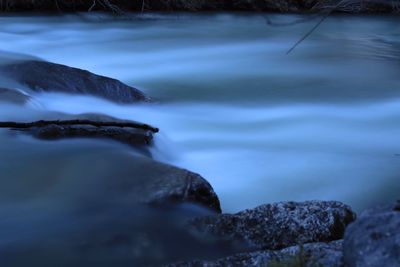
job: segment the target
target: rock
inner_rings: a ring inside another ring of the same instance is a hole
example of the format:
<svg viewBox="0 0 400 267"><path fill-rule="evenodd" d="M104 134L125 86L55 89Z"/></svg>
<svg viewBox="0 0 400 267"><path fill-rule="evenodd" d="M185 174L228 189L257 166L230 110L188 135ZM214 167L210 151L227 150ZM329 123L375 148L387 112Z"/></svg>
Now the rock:
<svg viewBox="0 0 400 267"><path fill-rule="evenodd" d="M59 142L44 142L29 138L17 138L13 135L0 133L2 142L0 142L0 179L2 183L0 190L0 217L7 220L0 220L0 258L2 267L15 266L82 266L159 266L166 263L197 258L219 258L239 252L202 242L186 230L184 223L189 217L209 215L220 211L220 204L217 196L208 182L198 174L172 166L132 153L132 149L118 144L88 139L72 139Z"/></svg>
<svg viewBox="0 0 400 267"><path fill-rule="evenodd" d="M193 228L196 233L204 233L218 239L243 241L257 249L279 249L294 245L315 242L327 242L343 238L344 231L346 226L355 219L355 214L350 207L339 202L329 201L308 201L306 202L282 202L264 205L234 214L225 214L214 216L196 218L188 222L189 226Z"/></svg>
<svg viewBox="0 0 400 267"><path fill-rule="evenodd" d="M16 90L9 89L0 87L0 102L4 102L16 104L24 104L29 101L30 97Z"/></svg>
<svg viewBox="0 0 400 267"><path fill-rule="evenodd" d="M73 120L55 120L47 121L43 120L25 123L23 122L0 122L0 128L10 128L14 130L24 131L37 138L47 140L54 140L66 138L105 138L110 139L136 147L141 146L146 146L151 144L153 139L153 133L158 132L158 129L148 125L129 121L123 121L116 119L113 121L108 120L104 121L81 119L75 119Z"/></svg>
<svg viewBox="0 0 400 267"><path fill-rule="evenodd" d="M251 266L258 267L299 266L310 267L314 266L335 267L343 267L342 239L328 243L311 243L300 246L294 246L277 251L268 250L245 253L242 253L213 261L203 261L197 260L190 262L181 262L169 265L166 266L171 267L230 267Z"/></svg>
<svg viewBox="0 0 400 267"><path fill-rule="evenodd" d="M147 168L148 172L150 172L152 177L151 182L144 188L144 192L148 192L145 196L141 198L141 202L157 205L161 205L171 203L192 203L200 205L218 213L221 213L221 209L219 199L208 182L198 174L189 171L166 165L160 163L152 162ZM158 176L153 174L158 173Z"/></svg>
<svg viewBox="0 0 400 267"><path fill-rule="evenodd" d="M130 203L145 204L154 207L188 203L204 207L214 212L221 212L220 202L211 185L198 174L179 168L158 162L152 159L132 153L132 150L118 145L86 139L74 140L59 142L26 142L11 135L3 137L8 141L0 145L2 152L0 156L1 166L4 172L0 177L4 182L0 192L0 201L11 191L13 198L26 198L27 194L24 190L45 197L49 188L45 186L50 180L52 184L60 184L60 191L68 197L82 199L80 203L81 207L87 202L97 201L104 196L111 198L123 198ZM15 158L11 158L7 155L12 153L19 156L20 161L16 162ZM83 188L87 190L76 190L76 185Z"/></svg>
<svg viewBox="0 0 400 267"><path fill-rule="evenodd" d="M367 210L361 214L357 220L349 226L345 233L344 246L344 260L347 267L378 267L385 266L396 267L400 266L400 219L399 202L395 204L382 206Z"/></svg>
<svg viewBox="0 0 400 267"><path fill-rule="evenodd" d="M21 84L31 90L38 92L57 92L62 93L90 95L106 99L114 102L123 103L147 102L151 100L137 89L129 86L117 80L102 76L97 75L87 71L58 64L36 60L27 60L25 61L18 61L0 66L0 74Z"/></svg>
<svg viewBox="0 0 400 267"><path fill-rule="evenodd" d="M105 138L115 140L135 147L140 146L146 146L152 144L153 134L151 131L133 128L113 127L99 127L88 125L73 125L69 126L52 124L41 127L34 127L29 129L28 132L33 136L40 139L50 140L54 140L66 138Z"/></svg>

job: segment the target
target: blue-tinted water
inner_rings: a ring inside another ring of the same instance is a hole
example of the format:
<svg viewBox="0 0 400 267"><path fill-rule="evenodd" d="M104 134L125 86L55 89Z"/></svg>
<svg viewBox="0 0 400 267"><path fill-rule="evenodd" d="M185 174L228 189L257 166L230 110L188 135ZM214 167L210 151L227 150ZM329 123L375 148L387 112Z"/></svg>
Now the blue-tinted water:
<svg viewBox="0 0 400 267"><path fill-rule="evenodd" d="M69 113L100 112L118 117L138 120L160 127L161 131L156 140L154 154L157 159L198 172L208 179L220 197L223 209L230 212L252 207L263 203L284 200L327 199L341 200L360 210L375 203L390 201L398 197L400 186L400 141L400 34L398 17L331 17L309 38L290 54L286 55L287 51L315 22L286 27L274 27L267 25L264 16L231 14L211 15L152 15L132 20L117 20L98 15L92 16L40 17L0 17L0 49L6 52L20 53L88 70L119 79L142 90L160 102L156 104L140 106L120 106L97 99L56 94L35 95L32 103L22 110L3 105L0 119L8 119L40 117L49 110ZM273 15L269 17L276 22L291 22L298 17ZM33 166L26 171L34 174L37 169ZM22 152L15 150L15 159Z"/></svg>

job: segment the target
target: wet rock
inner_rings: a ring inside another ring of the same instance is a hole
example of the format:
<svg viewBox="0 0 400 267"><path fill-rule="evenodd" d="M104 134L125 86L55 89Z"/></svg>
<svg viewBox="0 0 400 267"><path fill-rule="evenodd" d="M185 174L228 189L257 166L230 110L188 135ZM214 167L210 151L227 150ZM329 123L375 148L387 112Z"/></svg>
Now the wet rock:
<svg viewBox="0 0 400 267"><path fill-rule="evenodd" d="M342 267L343 266L342 240L325 243L311 243L300 246L294 246L276 251L268 250L245 253L242 253L213 261L203 261L197 260L190 262L182 262L169 265L167 267L230 267L253 266L257 267L282 266L300 266L309 267L313 266L336 267Z"/></svg>
<svg viewBox="0 0 400 267"><path fill-rule="evenodd" d="M0 102L4 102L16 104L24 104L29 101L30 97L28 95L24 94L23 93L16 90L9 89L0 87Z"/></svg>
<svg viewBox="0 0 400 267"><path fill-rule="evenodd" d="M344 260L347 267L375 267L388 266L395 267L400 266L400 219L399 202L395 204L386 205L370 209L363 212L357 220L349 226L346 231L344 243Z"/></svg>
<svg viewBox="0 0 400 267"><path fill-rule="evenodd" d="M99 127L88 125L73 125L69 126L52 124L46 126L40 127L36 127L30 128L28 132L33 136L40 139L50 140L54 140L68 138L105 138L115 140L135 147L144 145L142 146L151 145L153 138L153 132L145 130L132 128L112 127Z"/></svg>
<svg viewBox="0 0 400 267"><path fill-rule="evenodd" d="M89 139L67 140L60 142L44 142L5 134L0 143L0 178L3 182L0 188L0 200L4 208L0 210L1 217L8 219L1 222L0 258L2 267L9 266L81 266L159 266L166 263L197 258L217 258L237 253L229 247L222 249L209 243L205 243L191 235L184 226L184 222L190 217L220 212L219 200L209 183L198 174L152 160L134 153L128 147L113 143Z"/></svg>
<svg viewBox="0 0 400 267"><path fill-rule="evenodd" d="M37 138L47 140L55 140L69 138L97 138L110 139L136 147L152 145L153 133L159 132L158 129L149 125L130 121L114 119L106 116L90 114L86 116L93 118L95 120L83 119L85 115L84 114L79 116L75 116L79 119L65 120L42 120L31 122L0 122L0 128L8 128L25 132ZM103 121L98 119L102 118L106 119Z"/></svg>
<svg viewBox="0 0 400 267"><path fill-rule="evenodd" d="M82 139L76 141L68 140L61 142L41 142L25 141L13 136L5 136L7 141L1 144L0 166L3 171L0 175L4 182L0 192L0 201L5 201L8 197L14 199L29 199L30 197L53 198L61 197L78 199L79 206L90 206L106 197L109 202L120 200L126 203L137 203L155 207L166 206L188 203L204 207L214 212L221 212L219 200L212 187L204 178L197 174L184 169L161 163L149 158L133 153L132 150L119 145ZM8 156L12 151L22 159L16 162L14 157ZM58 194L50 193L59 190ZM69 199L66 203L71 203Z"/></svg>
<svg viewBox="0 0 400 267"><path fill-rule="evenodd" d="M189 226L193 228L196 233L203 233L213 238L227 240L236 240L244 242L257 249L279 249L294 245L315 242L327 242L342 239L346 226L355 219L355 214L350 207L339 202L331 201L308 201L306 202L282 202L264 205L234 214L225 214L214 216L202 217L194 219L189 222Z"/></svg>
<svg viewBox="0 0 400 267"><path fill-rule="evenodd" d="M166 165L160 163L152 162L151 165L146 168L152 177L152 181L142 188L145 192L149 192L142 197L141 198L141 202L152 204L157 206L172 203L193 203L198 204L216 212L221 214L221 209L219 199L208 182L198 174L189 171Z"/></svg>
<svg viewBox="0 0 400 267"><path fill-rule="evenodd" d="M25 86L29 89L38 92L57 92L61 93L91 95L119 103L130 103L150 101L150 98L146 97L142 92L119 81L114 79L94 74L88 71L48 62L36 60L29 60L25 61L19 61L0 66L0 74Z"/></svg>
<svg viewBox="0 0 400 267"><path fill-rule="evenodd" d="M105 170L104 175L108 173L107 177L117 177L111 181L113 185L109 184L110 180L103 181L108 189L116 187L128 190L136 202L150 204L155 206L184 203L196 204L207 208L215 212L221 213L220 201L209 183L198 174L185 170L140 157L127 157L120 155L120 161L114 156L112 165L109 161L100 163L101 167ZM158 132L158 129L149 125L131 121L123 120L100 114L94 114L68 115L59 113L51 115L63 120L42 120L31 122L0 122L0 128L8 128L24 132L43 140L54 140L75 138L96 139L110 139L139 148L146 152L147 147L151 144L154 133ZM96 155L92 155L93 161L100 161ZM49 146L57 147L59 143L55 142ZM83 151L79 150L75 155L81 155ZM65 162L75 161L72 159L65 159ZM88 163L92 160L88 159ZM96 166L92 167L96 170Z"/></svg>

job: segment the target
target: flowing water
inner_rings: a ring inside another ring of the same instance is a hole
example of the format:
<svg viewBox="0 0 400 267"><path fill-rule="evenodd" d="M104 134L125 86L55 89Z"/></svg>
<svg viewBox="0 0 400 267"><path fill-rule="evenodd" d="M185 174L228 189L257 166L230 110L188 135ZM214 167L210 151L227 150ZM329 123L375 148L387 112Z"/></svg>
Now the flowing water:
<svg viewBox="0 0 400 267"><path fill-rule="evenodd" d="M33 94L34 100L25 108L1 105L1 119L33 119L51 111L70 113L99 112L122 118L137 120L157 126L162 130L157 136L153 153L156 159L200 173L212 184L221 200L223 211L232 212L270 202L288 200L324 199L344 201L359 210L371 205L396 199L400 188L400 17L330 17L315 32L290 54L285 53L315 22L283 27L270 26L263 15L231 14L181 15L145 15L131 20L110 18L104 15L51 17L0 17L0 49L5 53L23 54L84 69L118 79L143 91L158 100L157 104L122 106L94 98L59 94ZM17 148L6 143L3 135L2 153L9 153L10 162L28 159L29 152L19 159ZM278 23L294 21L300 17L274 15L269 18ZM48 172L68 176L58 164L48 164ZM35 159L35 166L46 163L50 158ZM35 190L34 181L30 181L24 190ZM61 148L51 153L66 153ZM13 173L10 163L6 172ZM77 145L81 140L67 142Z"/></svg>

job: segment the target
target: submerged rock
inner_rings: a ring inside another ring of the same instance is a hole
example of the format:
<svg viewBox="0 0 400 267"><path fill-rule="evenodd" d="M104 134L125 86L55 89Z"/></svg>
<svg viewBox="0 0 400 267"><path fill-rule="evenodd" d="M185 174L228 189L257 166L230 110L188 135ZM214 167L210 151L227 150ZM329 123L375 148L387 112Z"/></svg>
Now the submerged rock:
<svg viewBox="0 0 400 267"><path fill-rule="evenodd" d="M397 204L387 205L367 210L361 214L359 218L355 222L350 225L346 231L344 242L344 260L347 267L378 267L385 266L396 267L400 266L400 203Z"/></svg>
<svg viewBox="0 0 400 267"><path fill-rule="evenodd" d="M17 104L24 104L30 100L30 98L28 95L24 94L23 93L16 90L9 89L0 87L0 102L3 102Z"/></svg>
<svg viewBox="0 0 400 267"><path fill-rule="evenodd" d="M0 216L8 219L0 221L0 252L1 266L79 266L158 266L165 263L196 258L221 257L236 253L228 246L224 248L203 242L190 234L184 226L184 222L190 217L216 213L221 211L219 200L210 184L198 174L152 160L134 153L130 148L118 144L88 139L80 139L51 142L40 141L29 138L18 138L0 131L1 140L0 145L0 179L2 183L0 190Z"/></svg>
<svg viewBox="0 0 400 267"><path fill-rule="evenodd" d="M300 246L293 246L281 250L275 251L270 250L242 253L231 256L213 261L203 261L197 260L190 262L182 262L169 265L167 267L237 267L252 266L257 267L282 266L298 266L311 267L315 266L334 267L343 267L342 239L328 243L311 243Z"/></svg>
<svg viewBox="0 0 400 267"><path fill-rule="evenodd" d="M225 214L214 216L195 218L189 222L189 226L193 228L195 232L204 233L214 238L234 241L236 240L245 242L257 249L279 249L294 245L315 242L327 242L342 239L346 226L355 219L355 214L350 207L339 202L331 201L308 201L306 202L282 202L264 205L234 214Z"/></svg>
<svg viewBox="0 0 400 267"><path fill-rule="evenodd" d="M5 64L0 66L0 74L25 86L29 89L38 92L57 92L62 93L90 95L106 99L114 102L121 103L147 102L151 99L145 96L142 92L119 81L114 79L94 74L88 71L48 62L36 60L27 60L25 61L19 61L12 63Z"/></svg>
<svg viewBox="0 0 400 267"><path fill-rule="evenodd" d="M221 209L219 200L212 187L205 179L198 174L185 170L160 163L153 162L147 167L147 171L151 174L152 178L148 185L143 188L145 192L149 192L141 198L141 202L157 205L162 205L170 203L192 203L200 205L218 213L221 213Z"/></svg>

